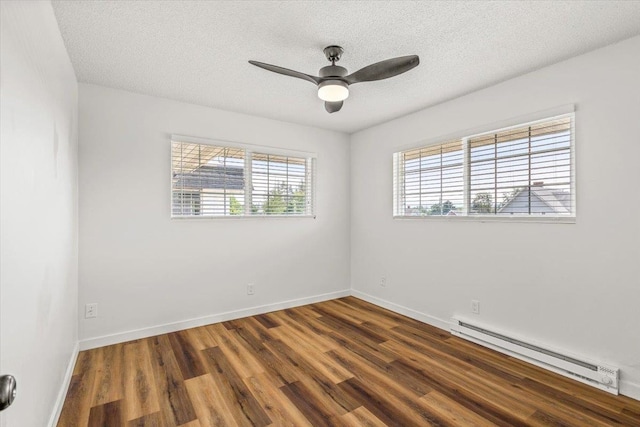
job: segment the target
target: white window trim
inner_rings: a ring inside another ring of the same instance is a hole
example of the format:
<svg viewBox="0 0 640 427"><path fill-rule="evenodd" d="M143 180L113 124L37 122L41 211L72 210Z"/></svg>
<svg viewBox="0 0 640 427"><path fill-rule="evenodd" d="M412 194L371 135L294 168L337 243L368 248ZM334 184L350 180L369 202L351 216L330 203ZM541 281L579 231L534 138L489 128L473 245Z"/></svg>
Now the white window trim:
<svg viewBox="0 0 640 427"><path fill-rule="evenodd" d="M428 216L393 216L393 220L406 220L411 221L415 220L455 222L472 222L491 223L496 222L519 223L548 223L571 224L576 224L576 217L572 216L562 217L548 217L543 215L531 216L532 217L527 216L515 215L511 216L483 215L475 214L477 215L465 216L461 215L457 216Z"/></svg>
<svg viewBox="0 0 640 427"><path fill-rule="evenodd" d="M252 165L251 160L253 153L265 154L279 156L306 158L308 163L310 158L313 170L307 172L311 179L306 181L311 187L310 201L314 214L296 215L257 215L247 214L250 210L252 194L250 186L245 186L245 200L249 200L249 204L245 202L245 211L243 215L207 215L173 216L173 188L169 185L170 220L174 221L231 220L239 220L288 219L316 219L317 215L316 209L317 167L317 153L268 146L216 139L189 136L177 134L171 134L169 140L169 150L173 142L181 142L245 149L245 173L251 173ZM169 160L169 174L171 183L173 168L171 154Z"/></svg>
<svg viewBox="0 0 640 427"><path fill-rule="evenodd" d="M458 132L435 138L428 139L416 144L406 145L393 151L394 191L393 212L396 212L396 206L400 203L398 186L401 181L396 174L396 154L406 151L438 145L444 141L461 140L464 152L464 169L463 173L464 203L463 215L453 216L441 216L433 215L417 216L392 214L393 219L414 221L413 220L456 222L467 222L465 221L488 223L497 222L520 223L544 223L573 224L577 223L576 182L576 167L575 160L576 156L575 139L575 104L570 104L538 112L475 128L471 130ZM562 117L571 117L571 146L570 151L571 201L572 211L570 216L518 215L502 215L480 214L468 215L470 203L470 188L468 181L470 173L469 150L468 139L489 133L498 132L546 121L553 118L560 118Z"/></svg>

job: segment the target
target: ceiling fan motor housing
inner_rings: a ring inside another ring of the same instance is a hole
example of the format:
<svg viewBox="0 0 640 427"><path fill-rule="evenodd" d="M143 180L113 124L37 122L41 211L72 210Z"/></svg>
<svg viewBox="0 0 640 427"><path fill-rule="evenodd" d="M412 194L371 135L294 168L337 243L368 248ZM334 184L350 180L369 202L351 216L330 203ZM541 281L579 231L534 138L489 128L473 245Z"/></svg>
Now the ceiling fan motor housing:
<svg viewBox="0 0 640 427"><path fill-rule="evenodd" d="M331 65L323 67L319 71L319 76L323 78L332 77L345 77L348 73L347 69L343 67L335 65Z"/></svg>

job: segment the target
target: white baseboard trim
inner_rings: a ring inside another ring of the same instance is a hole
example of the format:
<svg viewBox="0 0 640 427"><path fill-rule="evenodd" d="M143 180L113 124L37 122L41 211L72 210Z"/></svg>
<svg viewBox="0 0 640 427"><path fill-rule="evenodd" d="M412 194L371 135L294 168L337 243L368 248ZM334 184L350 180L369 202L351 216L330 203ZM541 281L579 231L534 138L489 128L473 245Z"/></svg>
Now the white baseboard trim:
<svg viewBox="0 0 640 427"><path fill-rule="evenodd" d="M403 315L449 332L451 326L449 322L431 315L414 310L409 308L368 294L357 290L352 289L351 295L355 297L397 313Z"/></svg>
<svg viewBox="0 0 640 427"><path fill-rule="evenodd" d="M631 382L622 378L620 380L619 393L626 396L640 401L640 384Z"/></svg>
<svg viewBox="0 0 640 427"><path fill-rule="evenodd" d="M345 297L351 295L351 289L345 290L285 301L216 314L139 329L133 330L92 338L84 339L79 342L81 351L129 341L178 331L210 324L222 322L294 307Z"/></svg>
<svg viewBox="0 0 640 427"><path fill-rule="evenodd" d="M49 420L48 427L56 427L59 419L72 377L78 356L79 350L79 342L76 342L73 349L57 398L51 415Z"/></svg>

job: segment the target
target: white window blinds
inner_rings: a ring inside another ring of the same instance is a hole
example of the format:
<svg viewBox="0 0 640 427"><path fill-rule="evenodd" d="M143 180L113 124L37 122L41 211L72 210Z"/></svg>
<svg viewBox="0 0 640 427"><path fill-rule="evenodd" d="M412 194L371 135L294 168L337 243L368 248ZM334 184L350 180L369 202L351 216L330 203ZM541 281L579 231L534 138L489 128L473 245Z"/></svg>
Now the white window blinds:
<svg viewBox="0 0 640 427"><path fill-rule="evenodd" d="M312 180L313 159L273 155L258 153L253 153L251 157L252 183L252 193L253 213L268 215L313 215L313 209L311 184Z"/></svg>
<svg viewBox="0 0 640 427"><path fill-rule="evenodd" d="M441 215L453 215L463 210L464 202L463 174L464 170L464 154L462 141L458 140L442 144L398 153L394 154L394 163L396 182L396 206L395 215L410 216Z"/></svg>
<svg viewBox="0 0 640 427"><path fill-rule="evenodd" d="M470 214L517 215L548 215L555 216L570 215L572 211L571 182L571 117L565 117L497 132L488 133L469 139L470 161Z"/></svg>
<svg viewBox="0 0 640 427"><path fill-rule="evenodd" d="M172 171L171 191L172 195L171 217L213 217L236 216L308 216L314 214L314 196L315 162L313 157L302 157L253 152L250 148L238 148L174 140L171 145Z"/></svg>
<svg viewBox="0 0 640 427"><path fill-rule="evenodd" d="M568 114L513 127L462 138L445 143L394 153L394 216L415 216L542 217L575 217L575 205L573 151L574 147L573 128L574 114Z"/></svg>

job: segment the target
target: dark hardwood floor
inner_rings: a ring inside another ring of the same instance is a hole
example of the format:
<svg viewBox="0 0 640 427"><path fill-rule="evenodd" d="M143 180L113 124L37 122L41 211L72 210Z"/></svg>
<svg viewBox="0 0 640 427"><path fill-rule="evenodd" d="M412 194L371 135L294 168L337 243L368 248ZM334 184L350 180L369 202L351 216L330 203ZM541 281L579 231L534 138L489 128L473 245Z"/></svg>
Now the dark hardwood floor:
<svg viewBox="0 0 640 427"><path fill-rule="evenodd" d="M432 425L463 426L606 426L617 425L640 426L640 402L623 396L614 396L452 336L446 332L385 310L352 297L335 300L85 351L80 353L58 426L182 426L186 427L294 425L299 426L410 426Z"/></svg>

